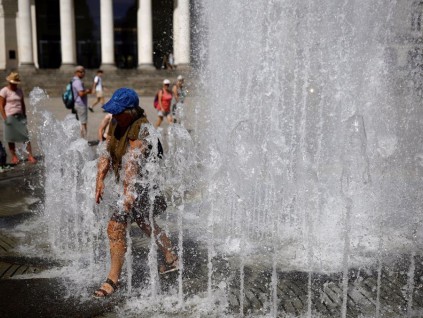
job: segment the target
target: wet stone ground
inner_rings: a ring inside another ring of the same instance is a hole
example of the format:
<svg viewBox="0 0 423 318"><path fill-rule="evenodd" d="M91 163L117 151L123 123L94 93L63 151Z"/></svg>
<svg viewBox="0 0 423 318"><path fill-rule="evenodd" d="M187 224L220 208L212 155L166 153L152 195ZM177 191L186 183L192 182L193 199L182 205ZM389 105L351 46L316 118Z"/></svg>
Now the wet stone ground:
<svg viewBox="0 0 423 318"><path fill-rule="evenodd" d="M82 299L76 295L69 295L66 286L69 282L64 278L21 278L21 274L38 273L48 269L62 266L50 260L22 255L16 252L16 248L20 243L20 239L13 236L13 228L28 218L37 217L34 213L43 199L41 176L43 171L37 166L22 165L0 174L0 187L2 195L0 201L0 317L117 317L115 306L123 305L125 301L125 287L108 300ZM213 284L224 281L228 304L225 316L241 316L240 313L253 316L304 317L310 312L312 317L342 317L343 293L342 272L326 275L312 272L310 280L308 273L278 270L277 275L277 313L272 312L272 269L258 265L244 267L244 293L242 299L241 292L240 267L227 258L219 255L213 259ZM401 255L382 266L379 276L377 268L350 269L346 317L377 317L410 317L423 317L423 258L419 256ZM206 247L195 241L186 238L184 242L184 261L183 284L184 295L186 300L195 295L207 295L208 277L207 252ZM131 230L133 239L132 250L134 261L133 287L138 289L148 277L147 259L149 239L141 235L140 231L135 227ZM163 293L177 289L178 275L174 273L162 278L161 284ZM190 308L176 315L163 312L160 317L190 317ZM143 311L130 317L148 317L157 316L157 312ZM92 289L98 286L86 286ZM203 317L197 313L194 317Z"/></svg>

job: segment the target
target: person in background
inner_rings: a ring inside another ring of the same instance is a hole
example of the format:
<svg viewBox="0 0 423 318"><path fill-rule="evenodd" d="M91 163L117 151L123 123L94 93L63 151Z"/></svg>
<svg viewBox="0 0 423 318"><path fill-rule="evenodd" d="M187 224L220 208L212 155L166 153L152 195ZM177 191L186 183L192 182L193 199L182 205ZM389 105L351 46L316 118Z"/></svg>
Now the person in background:
<svg viewBox="0 0 423 318"><path fill-rule="evenodd" d="M97 74L94 78L93 84L92 91L95 91L96 96L96 100L89 109L92 113L95 110L93 109L96 105L100 103L101 106L103 106L105 102L104 95L103 76L103 72L100 68L97 72Z"/></svg>
<svg viewBox="0 0 423 318"><path fill-rule="evenodd" d="M98 136L99 142L103 142L107 138L107 134L112 118L112 114L108 114L110 113L106 114L101 123L98 130Z"/></svg>
<svg viewBox="0 0 423 318"><path fill-rule="evenodd" d="M172 71L175 67L174 62L174 57L172 52L170 52L168 58L169 69L170 68Z"/></svg>
<svg viewBox="0 0 423 318"><path fill-rule="evenodd" d="M158 118L155 125L156 128L160 126L162 122L164 117L166 117L168 121L169 125L173 123L173 117L171 113L171 109L172 93L170 89L170 82L167 78L163 82L163 86L161 90L159 91L158 96L158 101L159 105L158 112Z"/></svg>
<svg viewBox="0 0 423 318"><path fill-rule="evenodd" d="M75 101L75 107L74 107L80 122L80 129L81 137L84 138L87 136L87 127L88 115L87 111L88 107L88 96L91 92L91 89L85 89L84 84L82 80L85 76L85 67L78 65L75 70L75 74L73 78L72 85L73 93Z"/></svg>
<svg viewBox="0 0 423 318"><path fill-rule="evenodd" d="M121 88L114 92L113 96L102 108L113 116L112 117L106 140L106 149L98 160L96 181L95 200L98 205L102 199L105 186L104 181L110 169L114 172L116 183L123 183L121 196L123 200L122 206L116 208L108 224L107 230L110 246L111 267L106 280L92 295L96 298L104 298L114 293L117 289L126 251L126 233L128 220L136 222L141 229L149 236L154 235L157 246L163 254L165 263L159 266L159 272L163 274L180 269L178 257L173 250L171 242L164 231L155 223L154 216L163 213L167 207L166 201L158 186L148 179L149 174L142 166L148 159L154 161L160 158L160 143L158 139L155 148L149 137L148 122L143 109L139 105L139 97L133 89ZM151 150L158 149L158 153ZM152 189L155 193L151 193Z"/></svg>
<svg viewBox="0 0 423 318"><path fill-rule="evenodd" d="M11 162L13 164L19 164L19 159L16 152L16 147L15 143L26 143L26 149L28 153L28 160L31 164L37 162L32 153L31 143L29 141L29 135L27 127L26 107L25 104L23 91L18 86L20 83L20 77L18 72L11 72L6 79L9 84L0 90L0 113L4 121L4 138L8 145L12 157Z"/></svg>
<svg viewBox="0 0 423 318"><path fill-rule="evenodd" d="M182 107L183 104L186 96L187 92L184 88L184 78L181 74L177 77L177 81L175 85L173 85L172 90L173 97L172 100L172 114L175 118L176 117L177 109ZM176 118L175 121L176 123Z"/></svg>
<svg viewBox="0 0 423 318"><path fill-rule="evenodd" d="M168 67L168 59L166 54L164 54L162 60L162 64L161 68L163 69L167 69Z"/></svg>

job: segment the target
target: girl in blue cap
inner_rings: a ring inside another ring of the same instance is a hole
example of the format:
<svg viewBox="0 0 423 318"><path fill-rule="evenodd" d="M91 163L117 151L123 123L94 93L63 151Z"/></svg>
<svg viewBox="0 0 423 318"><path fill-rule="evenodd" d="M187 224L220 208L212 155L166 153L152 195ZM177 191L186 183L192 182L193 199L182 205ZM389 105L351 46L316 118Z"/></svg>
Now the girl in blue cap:
<svg viewBox="0 0 423 318"><path fill-rule="evenodd" d="M123 189L123 206L114 212L108 224L107 231L110 243L111 267L107 279L99 289L95 291L93 297L100 298L108 296L115 292L118 287L118 282L123 264L126 251L126 231L128 218L136 222L143 231L149 236L153 232L157 245L164 255L165 263L159 267L160 274L178 270L179 266L177 256L174 252L170 241L166 234L149 215L151 210L153 217L163 212L167 207L165 199L156 185L150 185L150 182L140 182L139 178L146 178L146 172L143 176L139 156L145 161L155 155L151 150L155 148L148 139L148 129L144 124L149 124L143 109L139 107L139 97L133 89L121 88L115 92L110 100L102 108L113 115L106 140L107 150L98 160L98 167L96 183L95 203L99 204L102 198L105 185L104 180L111 167L118 183L122 175ZM154 200L150 199L152 190L154 193ZM123 155L127 159L123 164ZM156 149L161 147L159 141Z"/></svg>

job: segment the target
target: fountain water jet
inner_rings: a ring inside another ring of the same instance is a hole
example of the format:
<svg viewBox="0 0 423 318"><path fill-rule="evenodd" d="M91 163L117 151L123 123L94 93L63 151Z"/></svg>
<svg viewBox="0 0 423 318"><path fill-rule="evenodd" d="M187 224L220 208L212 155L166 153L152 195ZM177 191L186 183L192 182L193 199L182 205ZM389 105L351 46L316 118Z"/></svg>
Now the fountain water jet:
<svg viewBox="0 0 423 318"><path fill-rule="evenodd" d="M404 253L416 253L418 249L411 234L422 220L418 211L423 202L416 186L423 174L413 168L419 160L418 138L422 133L418 91L419 84L412 75L418 70L411 58L419 39L412 32L410 20L417 15L415 2L346 0L339 2L295 1L277 1L238 3L219 1L200 1L206 33L201 46L206 47L207 57L200 79L208 92L208 104L199 110L210 122L196 137L211 192L205 199L212 203L207 211L215 224L208 224L216 251L240 256L240 288L244 289L245 267L267 266L273 268L271 294L273 313L277 312L277 273L281 270L298 270L309 272L307 316L312 316L313 290L313 273L341 272L343 284L341 315L347 317L351 269L360 268L378 269L377 315L381 315L379 299L383 262L389 263ZM225 242L243 241L239 249L228 248ZM410 303L415 286L408 282ZM414 257L409 257L410 271L414 272ZM241 312L245 293L241 289L240 302ZM270 255L266 246L274 246ZM408 51L410 59L403 58Z"/></svg>
<svg viewBox="0 0 423 318"><path fill-rule="evenodd" d="M403 31L398 25L407 12L395 2L381 0L371 5L362 1L346 1L339 3L321 3L305 1L270 1L266 3L237 4L218 1L203 4L205 18L208 22L208 36L205 40L208 50L208 71L204 72L203 79L212 90L210 99L214 105L202 110L212 122L202 135L203 154L215 151L231 159L222 161L218 169L211 167L222 178L229 178L231 190L215 192L212 200L224 207L230 195L249 201L247 208L238 202L236 210L247 218L244 230L250 240L270 238L276 221L281 240L294 239L300 243L307 235L311 235L316 251L328 242L333 252L312 261L314 269L335 269L340 263L343 243L336 222L342 222L345 209L343 189L348 181L348 196L363 195L358 201L360 211L353 211L350 234L352 245L360 244L359 236L366 234L370 250L375 250L373 235L379 216L369 212L379 204L381 195L369 181L381 179L380 162L399 157L399 144L391 143L385 147L393 147L383 159L378 152L384 150L383 142L398 138L404 130L397 115L397 102L402 97L393 93L390 85L394 79L403 76L387 58L398 32ZM237 227L236 219L220 225L226 229L218 231L224 236L229 228ZM357 216L367 223L369 233L365 233L356 222ZM383 215L395 216L396 208L386 206ZM391 170L401 174L406 167L391 166ZM298 263L290 265L301 268L307 266L297 257ZM319 233L324 227L333 230L333 234ZM225 219L225 209L217 207L221 217ZM269 200L268 195L277 192L274 200ZM385 176L385 184L393 181ZM350 181L355 174L359 179ZM229 173L220 173L227 168Z"/></svg>

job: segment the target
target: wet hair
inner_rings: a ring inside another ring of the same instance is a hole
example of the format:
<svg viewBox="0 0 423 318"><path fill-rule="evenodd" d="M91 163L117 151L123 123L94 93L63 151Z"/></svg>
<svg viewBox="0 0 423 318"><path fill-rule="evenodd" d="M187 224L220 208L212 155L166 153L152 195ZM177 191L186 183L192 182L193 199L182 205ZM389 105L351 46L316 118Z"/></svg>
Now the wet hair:
<svg viewBox="0 0 423 318"><path fill-rule="evenodd" d="M125 110L124 112L130 114L132 118L132 122L136 120L141 117L145 116L145 114L144 109L138 106L139 107L130 108Z"/></svg>
<svg viewBox="0 0 423 318"><path fill-rule="evenodd" d="M140 107L138 107L140 106L132 108L126 109L122 112L118 114L116 114L116 116L122 114L127 114L131 116L131 119L127 122L126 122L124 126L120 126L118 123L118 128L116 129L114 134L117 139L121 138L122 134L126 131L126 129L130 126L138 119L145 116L144 110ZM116 122L116 118L114 118L114 114L111 121Z"/></svg>
<svg viewBox="0 0 423 318"><path fill-rule="evenodd" d="M136 112L136 113L138 117L145 116L145 112L144 109L138 106L139 107L132 108L132 110L131 108L132 112Z"/></svg>

